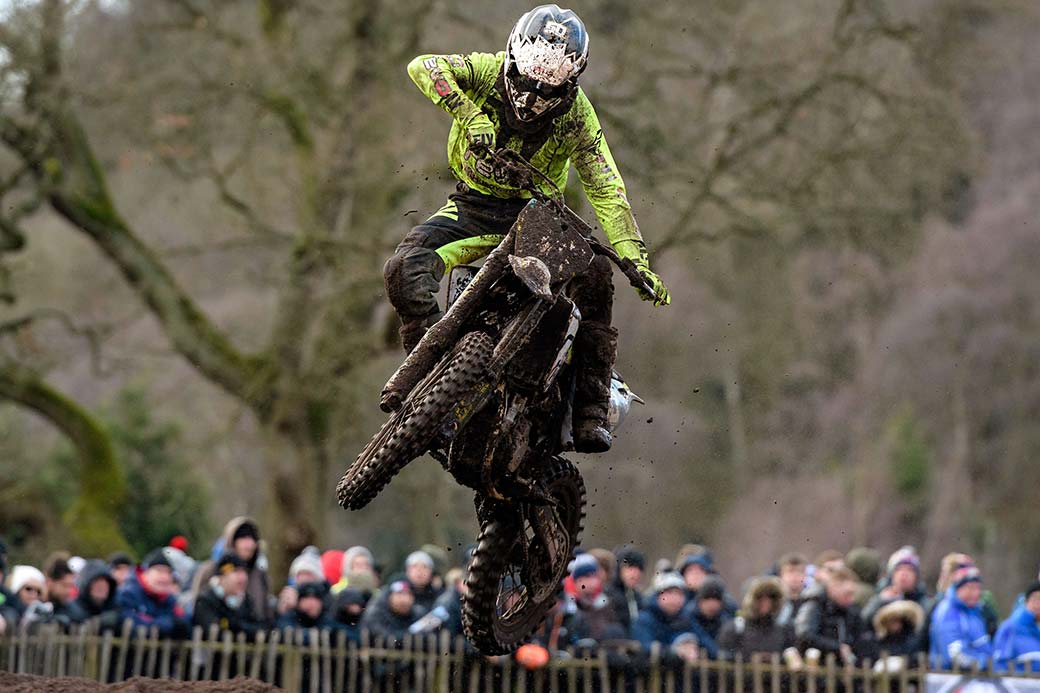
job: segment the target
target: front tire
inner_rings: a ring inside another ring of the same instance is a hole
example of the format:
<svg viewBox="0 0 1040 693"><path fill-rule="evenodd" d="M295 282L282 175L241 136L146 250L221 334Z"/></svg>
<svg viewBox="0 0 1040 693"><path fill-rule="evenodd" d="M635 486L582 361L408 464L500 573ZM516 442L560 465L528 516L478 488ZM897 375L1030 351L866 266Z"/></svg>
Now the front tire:
<svg viewBox="0 0 1040 693"><path fill-rule="evenodd" d="M471 332L463 337L456 345L415 388L401 408L391 416L344 474L337 487L337 496L340 506L356 511L368 504L404 466L427 451L432 441L446 428L460 425L472 412L458 410L460 402L486 380L494 345L490 337L483 332Z"/></svg>

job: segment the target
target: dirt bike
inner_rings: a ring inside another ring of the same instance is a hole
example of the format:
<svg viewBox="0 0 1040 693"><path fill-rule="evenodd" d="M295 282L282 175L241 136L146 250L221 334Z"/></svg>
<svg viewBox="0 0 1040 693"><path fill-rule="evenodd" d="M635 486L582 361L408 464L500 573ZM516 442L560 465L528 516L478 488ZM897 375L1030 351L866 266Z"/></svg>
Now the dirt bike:
<svg viewBox="0 0 1040 693"><path fill-rule="evenodd" d="M479 650L488 655L512 652L538 627L555 600L583 527L586 490L578 468L560 454L573 448L571 413L575 374L569 357L582 315L566 292L571 281L590 266L596 254L604 255L619 267L632 284L653 295L653 291L630 260L621 259L611 247L592 238L592 228L564 204L559 188L518 154L504 149L487 154L499 173L531 192L532 198L503 239L450 305L442 319L430 328L383 388L380 407L392 415L342 477L336 491L340 505L357 510L371 501L407 463L428 452L460 483L474 489L480 532L468 568L467 591L462 604L465 634ZM640 401L615 373L611 386L611 424L616 427L633 400ZM545 195L533 181L540 177L553 193Z"/></svg>

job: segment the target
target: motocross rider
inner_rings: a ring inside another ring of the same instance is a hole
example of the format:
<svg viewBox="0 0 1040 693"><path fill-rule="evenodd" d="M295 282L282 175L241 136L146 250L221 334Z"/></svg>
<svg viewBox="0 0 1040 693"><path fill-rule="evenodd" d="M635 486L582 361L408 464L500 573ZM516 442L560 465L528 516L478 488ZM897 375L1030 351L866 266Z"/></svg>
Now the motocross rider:
<svg viewBox="0 0 1040 693"><path fill-rule="evenodd" d="M421 91L454 118L448 140L448 158L458 184L443 207L409 232L383 268L387 294L402 322L400 334L407 353L442 315L437 300L440 279L455 265L471 262L496 247L532 195L499 175L486 152L502 146L518 152L563 189L571 160L609 241L620 255L633 261L657 297L640 290L641 297L663 306L671 301L663 281L650 268L646 249L626 195L625 186L608 147L593 107L576 82L587 65L589 42L585 26L574 12L548 3L523 14L511 32L505 52L418 56L408 66L408 74ZM611 264L598 255L587 272L573 281L571 294L582 315L574 349L577 369L573 422L575 446L579 452L606 452L613 441L607 427L610 379L617 348L617 330L611 326L613 292Z"/></svg>

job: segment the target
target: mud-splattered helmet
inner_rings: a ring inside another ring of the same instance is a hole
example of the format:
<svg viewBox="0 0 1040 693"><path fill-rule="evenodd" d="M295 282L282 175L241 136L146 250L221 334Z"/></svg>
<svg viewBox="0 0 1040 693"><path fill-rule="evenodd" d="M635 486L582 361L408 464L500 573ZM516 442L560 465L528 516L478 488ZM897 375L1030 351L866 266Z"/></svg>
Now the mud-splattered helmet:
<svg viewBox="0 0 1040 693"><path fill-rule="evenodd" d="M509 35L504 66L504 80L507 100L518 120L528 123L552 111L558 106L572 99L577 89L577 79L587 65L589 42L584 24L573 11L551 4L536 7L523 15Z"/></svg>

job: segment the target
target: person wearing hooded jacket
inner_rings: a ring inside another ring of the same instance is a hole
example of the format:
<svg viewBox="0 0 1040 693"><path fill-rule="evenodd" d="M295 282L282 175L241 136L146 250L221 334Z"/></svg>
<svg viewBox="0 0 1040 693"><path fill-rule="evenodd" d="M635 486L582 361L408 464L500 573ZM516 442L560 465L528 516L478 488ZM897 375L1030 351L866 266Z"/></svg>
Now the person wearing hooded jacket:
<svg viewBox="0 0 1040 693"><path fill-rule="evenodd" d="M638 640L644 650L649 651L655 642L661 645L666 656L672 659L681 658L691 662L696 660L700 640L695 627L683 611L686 599L686 585L682 577L676 572L661 573L654 582L654 598L649 600L633 626L632 633L634 639Z"/></svg>
<svg viewBox="0 0 1040 693"><path fill-rule="evenodd" d="M740 654L744 661L749 661L754 654L782 653L796 644L792 626L778 624L778 616L784 603L783 587L779 579L774 577L762 577L754 580L745 594L741 608L735 618L723 625L717 639L718 658L732 661Z"/></svg>
<svg viewBox="0 0 1040 693"><path fill-rule="evenodd" d="M981 607L981 574L973 565L959 569L954 573L951 584L942 600L933 611L930 625L929 654L932 667L948 669L970 668L976 665L984 668L993 653L992 642L987 628L986 619Z"/></svg>
<svg viewBox="0 0 1040 693"><path fill-rule="evenodd" d="M199 566L194 581L196 594L200 594L210 580L216 573L217 562L224 553L234 553L244 560L247 566L248 578L246 592L249 596L253 611L252 618L266 628L275 622L275 604L270 592L266 558L261 552L259 527L251 517L241 516L232 519L227 523L214 549L212 559Z"/></svg>
<svg viewBox="0 0 1040 693"><path fill-rule="evenodd" d="M78 595L68 606L68 613L71 624L80 624L92 619L98 619L100 630L116 630L120 621L120 613L117 601L117 591L118 587L107 562L99 559L92 559L87 561L84 567L79 574L77 582Z"/></svg>
<svg viewBox="0 0 1040 693"><path fill-rule="evenodd" d="M911 600L896 600L888 603L875 612L869 624L870 629L865 631L857 653L876 661L885 653L890 657L907 657L911 667L916 666L918 654L924 651L922 632L925 616L924 611L918 603Z"/></svg>
<svg viewBox="0 0 1040 693"><path fill-rule="evenodd" d="M732 615L726 610L726 593L723 583L718 578L708 577L701 585L697 592L697 596L685 606L684 613L690 620L698 635L701 647L705 650L710 658L715 659L719 653L716 640L724 624L732 620Z"/></svg>
<svg viewBox="0 0 1040 693"><path fill-rule="evenodd" d="M1001 668L1020 672L1027 671L1034 673L1040 672L1040 581L1031 584L1025 591L1023 603L1017 607L1008 619L998 628L994 644L994 654L997 664Z"/></svg>

